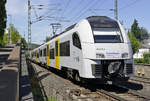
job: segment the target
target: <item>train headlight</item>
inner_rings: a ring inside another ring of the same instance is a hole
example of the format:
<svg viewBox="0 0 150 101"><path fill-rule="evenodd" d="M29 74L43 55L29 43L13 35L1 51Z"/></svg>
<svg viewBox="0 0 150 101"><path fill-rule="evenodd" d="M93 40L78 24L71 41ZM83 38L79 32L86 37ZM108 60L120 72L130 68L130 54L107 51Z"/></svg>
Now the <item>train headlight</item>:
<svg viewBox="0 0 150 101"><path fill-rule="evenodd" d="M104 54L100 53L96 53L96 58L105 58Z"/></svg>
<svg viewBox="0 0 150 101"><path fill-rule="evenodd" d="M128 53L123 53L122 56L122 58L127 58L128 57Z"/></svg>
<svg viewBox="0 0 150 101"><path fill-rule="evenodd" d="M121 63L122 62L111 62L108 66L108 70L109 74L112 74L117 73L118 69L119 70Z"/></svg>

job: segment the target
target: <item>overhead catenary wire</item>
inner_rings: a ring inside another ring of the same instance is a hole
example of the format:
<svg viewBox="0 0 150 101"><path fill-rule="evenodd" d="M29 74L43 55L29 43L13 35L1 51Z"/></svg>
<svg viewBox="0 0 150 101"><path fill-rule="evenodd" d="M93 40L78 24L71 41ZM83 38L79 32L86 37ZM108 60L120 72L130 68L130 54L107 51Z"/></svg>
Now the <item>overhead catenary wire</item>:
<svg viewBox="0 0 150 101"><path fill-rule="evenodd" d="M82 10L81 10L76 14L75 15L75 16L78 15L80 16L74 17L74 16L71 18L69 19L72 20L72 23L82 16L86 14L90 8L94 7L94 6L98 4L95 4L97 0L93 1L90 1L85 4L82 8ZM90 6L87 6L88 5Z"/></svg>
<svg viewBox="0 0 150 101"><path fill-rule="evenodd" d="M118 9L121 10L122 10L130 7L134 5L140 1L143 1L141 0L134 0L133 2L129 3L124 6Z"/></svg>
<svg viewBox="0 0 150 101"><path fill-rule="evenodd" d="M83 10L84 12L85 8L89 7L86 5L92 4L90 2L92 1L88 2L83 6L81 10L78 11L75 15L75 16L74 16L70 19L75 19L75 17L76 15L80 15L80 12L81 14Z"/></svg>
<svg viewBox="0 0 150 101"><path fill-rule="evenodd" d="M80 0L80 2L78 2L76 6L75 6L71 9L70 10L69 16L70 15L77 10L77 9L74 8L80 8L81 4L85 1L84 0ZM72 10L73 10L73 11L72 12ZM76 13L74 13L74 14L75 14Z"/></svg>
<svg viewBox="0 0 150 101"><path fill-rule="evenodd" d="M99 9L92 8L94 9L90 9L90 10L93 14L98 15L97 12L94 11L106 10L107 9L103 9L97 8ZM93 7L95 7L100 4L100 6L101 8L103 4L106 3L106 0L101 1L103 2L99 2Z"/></svg>
<svg viewBox="0 0 150 101"><path fill-rule="evenodd" d="M68 0L68 1L65 6L65 9L63 10L61 16L60 14L60 19L57 20L59 21L63 20L61 19L69 6L69 5L72 0Z"/></svg>
<svg viewBox="0 0 150 101"><path fill-rule="evenodd" d="M92 8L95 4L97 0L94 1L90 4L92 5L87 6L87 9L83 10L84 11L80 13L80 15L76 17L73 21L77 20L78 19L85 14L88 10L88 9ZM99 2L100 2L100 1L99 0Z"/></svg>
<svg viewBox="0 0 150 101"><path fill-rule="evenodd" d="M75 7L74 5L71 9L70 7L70 11L68 11L69 16L70 15L72 14L77 14L75 13L72 12L75 12L77 11L76 7L77 8L79 9L84 2L84 0L79 0L81 1L77 3ZM73 20L70 18L68 18L68 15L66 18L70 20L69 21ZM67 22L62 22L65 23L70 24ZM83 8L84 8L84 7L83 6ZM66 25L65 24L65 26L66 26ZM63 27L64 27L64 26L63 25Z"/></svg>
<svg viewBox="0 0 150 101"><path fill-rule="evenodd" d="M82 10L81 9L78 13L74 13L75 17L77 15L81 15L79 14L83 12L80 11L82 11L87 8L88 3L89 4L92 4L89 2L87 2L85 6L82 7ZM95 15L97 15L96 11L95 13L94 10L91 8L89 8L84 12L84 16L88 11L90 11ZM105 3L107 2L104 0L101 2L99 2L93 5L95 6L92 7L95 7L100 4L100 7ZM70 20L74 19L75 19L74 15L71 19L70 17ZM80 2L78 7L78 9L81 4L81 2ZM83 4L83 0L81 0L82 2ZM91 5L88 6L89 7ZM71 15L70 13L69 15ZM74 21L75 21L76 20L74 20ZM72 23L73 25L73 22ZM68 25L69 25L69 24L68 23Z"/></svg>

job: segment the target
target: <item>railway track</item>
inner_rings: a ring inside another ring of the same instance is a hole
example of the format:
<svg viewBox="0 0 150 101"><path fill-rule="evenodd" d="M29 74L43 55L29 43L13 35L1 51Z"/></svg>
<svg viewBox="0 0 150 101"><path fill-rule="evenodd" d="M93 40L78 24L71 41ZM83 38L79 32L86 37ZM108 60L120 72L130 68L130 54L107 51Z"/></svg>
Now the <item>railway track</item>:
<svg viewBox="0 0 150 101"><path fill-rule="evenodd" d="M145 96L137 92L123 86L105 85L100 85L102 86L98 85L84 84L79 85L81 84L75 84L77 83L69 82L71 81L67 79L63 79L60 75L59 73L58 76L59 74L58 78L60 78L64 80L70 85L72 85L77 86L75 87L79 89L74 89L70 90L69 97L70 95L72 99L76 98L77 99L80 101L80 100L87 101L89 100L84 100L87 99L94 99L89 101L149 101L150 101L150 97ZM43 71L46 71L51 72L48 69L44 68L43 69L42 67ZM57 74L56 72L55 74Z"/></svg>
<svg viewBox="0 0 150 101"><path fill-rule="evenodd" d="M150 96L147 96L143 94L138 92L138 91L131 89L125 86L123 86L119 84L115 86L119 87L118 88L118 89L122 89L127 90L127 92L119 94L115 93L113 93L113 94L118 96L124 99L125 100L120 100L123 101L150 101Z"/></svg>
<svg viewBox="0 0 150 101"><path fill-rule="evenodd" d="M134 78L130 78L130 81L140 82L143 83L150 84L150 78L141 77L137 76L132 77Z"/></svg>

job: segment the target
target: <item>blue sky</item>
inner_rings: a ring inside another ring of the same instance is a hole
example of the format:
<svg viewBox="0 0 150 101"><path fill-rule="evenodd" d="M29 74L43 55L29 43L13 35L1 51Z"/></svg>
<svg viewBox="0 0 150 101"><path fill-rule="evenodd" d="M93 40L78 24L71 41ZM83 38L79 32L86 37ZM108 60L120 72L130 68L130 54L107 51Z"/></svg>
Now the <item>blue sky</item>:
<svg viewBox="0 0 150 101"><path fill-rule="evenodd" d="M57 23L59 22L62 26L63 27L56 32L58 33L62 31L67 27L77 22L86 17L95 15L102 16L108 16L112 18L114 18L114 12L109 10L114 8L114 0L31 0L31 6L32 4L39 18L39 16L41 16L45 17L45 19L36 23L32 24L32 42L35 43L41 44L45 38L47 36L51 36L52 34L52 29L50 25L52 23ZM118 12L119 20L124 22L123 23L125 28L130 28L131 24L133 23L134 19L137 19L140 27L145 27L150 33L150 8L149 3L150 5L150 0L118 0ZM27 12L28 14L27 7L27 1L29 0L7 0L6 8L7 10L7 14L11 15L12 17L8 16L8 22L7 26L9 23L13 23L17 29L18 29L23 37L25 33L25 37L27 41L28 33ZM31 11L32 17L31 15L32 21L36 21L36 17L33 8ZM44 5L42 10L39 10L37 5ZM51 18L46 18L47 17L53 17Z"/></svg>

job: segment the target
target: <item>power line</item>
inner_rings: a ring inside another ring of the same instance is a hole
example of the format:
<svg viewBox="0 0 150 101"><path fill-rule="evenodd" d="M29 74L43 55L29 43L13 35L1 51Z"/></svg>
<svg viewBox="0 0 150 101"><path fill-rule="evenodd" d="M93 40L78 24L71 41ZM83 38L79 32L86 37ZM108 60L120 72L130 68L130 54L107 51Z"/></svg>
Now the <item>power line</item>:
<svg viewBox="0 0 150 101"><path fill-rule="evenodd" d="M70 3L72 0L68 0L68 1L65 6L65 8L62 13L60 17L60 18L63 17L64 13L65 13L65 9L67 9L68 8ZM59 22L61 19L58 19Z"/></svg>
<svg viewBox="0 0 150 101"><path fill-rule="evenodd" d="M89 2L87 2L87 4L83 6L81 10L80 10L75 14L74 12L75 16L80 14L86 7L89 7L86 5L92 4ZM73 17L70 19L74 19L74 15Z"/></svg>
<svg viewBox="0 0 150 101"><path fill-rule="evenodd" d="M127 4L124 6L118 9L121 10L122 10L134 5L135 4L139 2L141 0L134 0L134 1L128 4Z"/></svg>
<svg viewBox="0 0 150 101"><path fill-rule="evenodd" d="M79 12L79 14L75 14L75 16L78 15L78 16L74 18L74 16L71 18L69 19L72 20L72 22L79 18L88 12L88 9L91 7L93 7L93 4L94 6L97 0L94 1L90 1L85 4ZM89 6L89 4L90 4L90 5ZM87 7L87 5L88 5L88 6Z"/></svg>
<svg viewBox="0 0 150 101"><path fill-rule="evenodd" d="M91 11L91 13L95 14L95 15L98 15L95 11L100 11L100 10L102 11L103 10L104 11L104 10L108 10L108 9L99 9L99 8L98 9L95 9L95 8L94 9L89 9L89 11ZM103 2L99 2L94 7L95 7L100 4L100 7L102 7L103 4L106 3L106 0L103 0ZM100 3L101 3L101 4Z"/></svg>
<svg viewBox="0 0 150 101"><path fill-rule="evenodd" d="M79 0L81 1L77 3L77 5L71 8L70 9L71 12L68 14L70 15L78 9L74 9L77 8L79 9L84 0ZM73 19L69 18L69 21ZM68 16L67 15L67 17L68 17ZM64 21L64 23L65 23L65 22Z"/></svg>
<svg viewBox="0 0 150 101"><path fill-rule="evenodd" d="M75 6L71 9L70 10L71 13L68 14L70 15L74 12L76 11L74 10L78 10L74 8L80 8L80 7L84 0L80 0L80 2L78 2L76 6ZM72 12L72 10L73 10L73 11Z"/></svg>
<svg viewBox="0 0 150 101"><path fill-rule="evenodd" d="M82 12L81 13L80 15L76 17L77 18L73 20L75 21L76 20L85 14L85 12L87 12L88 9L92 8L95 4L97 0L95 0L95 3L94 0L91 4L90 6L89 4L89 8L88 6L86 10Z"/></svg>

